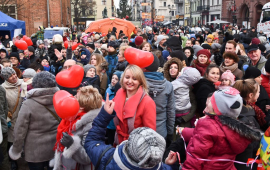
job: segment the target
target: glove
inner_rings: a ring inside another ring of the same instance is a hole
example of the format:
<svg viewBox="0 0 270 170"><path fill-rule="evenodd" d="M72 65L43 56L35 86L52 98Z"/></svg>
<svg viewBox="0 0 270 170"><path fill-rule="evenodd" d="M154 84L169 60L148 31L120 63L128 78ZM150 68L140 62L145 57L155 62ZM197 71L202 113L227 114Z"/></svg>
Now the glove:
<svg viewBox="0 0 270 170"><path fill-rule="evenodd" d="M63 132L63 136L61 140L60 139L60 143L64 146L68 148L72 145L74 141L72 137L66 132Z"/></svg>

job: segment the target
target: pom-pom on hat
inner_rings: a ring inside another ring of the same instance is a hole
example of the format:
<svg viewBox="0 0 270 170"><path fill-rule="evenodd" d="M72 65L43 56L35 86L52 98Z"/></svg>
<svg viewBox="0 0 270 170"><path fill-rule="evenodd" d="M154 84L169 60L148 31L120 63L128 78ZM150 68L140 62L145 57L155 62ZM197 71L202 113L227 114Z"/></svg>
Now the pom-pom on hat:
<svg viewBox="0 0 270 170"><path fill-rule="evenodd" d="M221 80L225 79L230 80L231 84L230 83L231 86L234 85L235 81L235 77L230 70L226 70L221 76Z"/></svg>

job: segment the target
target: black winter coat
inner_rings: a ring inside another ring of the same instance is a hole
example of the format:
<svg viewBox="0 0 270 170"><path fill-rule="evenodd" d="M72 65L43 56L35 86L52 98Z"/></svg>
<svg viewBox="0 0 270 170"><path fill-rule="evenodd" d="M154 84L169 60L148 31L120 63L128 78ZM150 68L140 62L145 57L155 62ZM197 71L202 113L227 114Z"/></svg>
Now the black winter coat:
<svg viewBox="0 0 270 170"><path fill-rule="evenodd" d="M197 112L200 116L204 116L203 111L204 110L206 106L206 102L209 94L215 92L216 90L214 85L213 82L210 81L204 78L202 78L195 84L194 85L193 92L195 95L197 103Z"/></svg>
<svg viewBox="0 0 270 170"><path fill-rule="evenodd" d="M270 105L270 100L268 94L265 89L261 84L260 86L260 94L258 99L257 100L256 105L264 112L266 116L265 119L267 123L264 127L261 127L264 132L270 125L270 110L266 111L266 105Z"/></svg>
<svg viewBox="0 0 270 170"><path fill-rule="evenodd" d="M48 54L50 58L51 62L52 60L55 61L58 59L56 55L55 56L55 51L53 50L58 49L60 53L62 49L62 44L55 44L51 45L51 46L48 50Z"/></svg>
<svg viewBox="0 0 270 170"><path fill-rule="evenodd" d="M120 62L118 61L115 68L113 72L118 71L124 71L126 67L127 67L129 63L125 60L125 61Z"/></svg>
<svg viewBox="0 0 270 170"><path fill-rule="evenodd" d="M100 79L98 75L92 78L88 77L84 77L81 84L82 86L86 86L91 85L95 88L97 88L100 93Z"/></svg>

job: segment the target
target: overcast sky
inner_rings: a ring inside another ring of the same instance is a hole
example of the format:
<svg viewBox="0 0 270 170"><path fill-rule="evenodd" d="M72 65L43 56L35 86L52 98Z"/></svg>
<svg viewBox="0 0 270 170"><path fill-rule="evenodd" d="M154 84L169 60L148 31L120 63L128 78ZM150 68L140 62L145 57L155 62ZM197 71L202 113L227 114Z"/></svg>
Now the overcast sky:
<svg viewBox="0 0 270 170"><path fill-rule="evenodd" d="M119 0L114 0L114 4L117 10L118 7L119 9Z"/></svg>

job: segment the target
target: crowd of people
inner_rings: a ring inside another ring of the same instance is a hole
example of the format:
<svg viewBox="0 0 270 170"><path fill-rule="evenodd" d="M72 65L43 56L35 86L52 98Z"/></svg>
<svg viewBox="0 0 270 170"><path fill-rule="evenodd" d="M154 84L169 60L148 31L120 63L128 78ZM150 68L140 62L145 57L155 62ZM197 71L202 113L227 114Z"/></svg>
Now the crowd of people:
<svg viewBox="0 0 270 170"><path fill-rule="evenodd" d="M39 27L38 35L32 37L33 45L24 50L20 50L15 45L11 45L8 34L0 45L0 117L3 140L0 145L0 170L18 170L19 166L16 160L23 158L28 164L30 170L78 170L125 169L140 170L169 169L173 170L182 169L240 170L251 169L250 165L245 164L249 158L255 158L263 134L270 125L270 44L266 35L261 31L257 32L255 28L247 29L229 25L220 30L206 27L191 27L155 26L142 28L138 27L132 35L126 35L120 30L114 27L106 33L73 31L70 36L54 35L52 40L45 39L42 34L43 27ZM53 95L60 90L65 90L75 97L81 107L76 115L62 120L55 111ZM80 85L72 88L58 85L55 76L65 70L69 70L75 65L83 67L84 75ZM125 51L130 48L145 51L154 58L147 67L142 68L135 64L129 64ZM13 38L13 44L17 40L22 39L23 35ZM254 164L252 168L256 169L258 165Z"/></svg>

